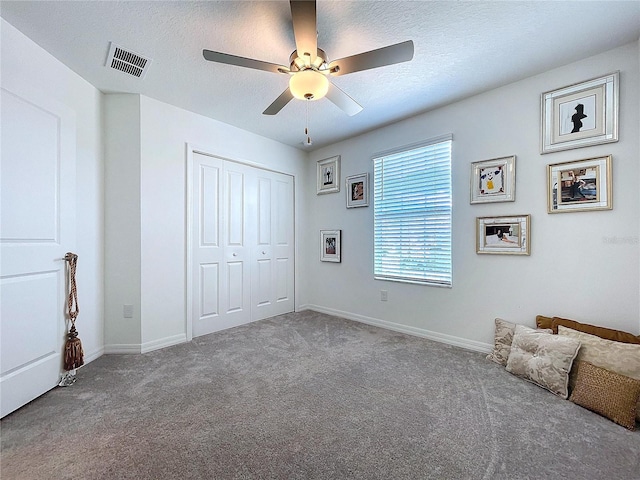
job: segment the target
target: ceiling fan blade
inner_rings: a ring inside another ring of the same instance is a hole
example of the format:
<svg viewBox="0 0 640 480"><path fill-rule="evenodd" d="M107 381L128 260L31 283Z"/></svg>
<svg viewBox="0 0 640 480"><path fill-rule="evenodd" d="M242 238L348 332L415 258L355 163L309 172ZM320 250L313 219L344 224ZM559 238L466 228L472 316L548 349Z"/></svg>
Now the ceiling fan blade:
<svg viewBox="0 0 640 480"><path fill-rule="evenodd" d="M356 115L358 113L363 110L363 107L337 86L330 82L329 85L329 89L326 96L329 100L350 116Z"/></svg>
<svg viewBox="0 0 640 480"><path fill-rule="evenodd" d="M203 49L203 55L206 60L215 62L260 70L278 73L289 73L289 68L284 66L248 58L222 53Z"/></svg>
<svg viewBox="0 0 640 480"><path fill-rule="evenodd" d="M412 60L414 52L414 46L413 41L409 40L404 42L347 57L331 62L328 67L331 71L338 67L337 71L332 71L332 75L337 76L399 63Z"/></svg>
<svg viewBox="0 0 640 480"><path fill-rule="evenodd" d="M299 1L291 0L290 5L297 53L299 57L304 58L309 57L309 64L313 63L317 55L317 30L316 1Z"/></svg>
<svg viewBox="0 0 640 480"><path fill-rule="evenodd" d="M288 88L262 113L265 115L274 115L278 113L287 103L293 99L293 96L289 88Z"/></svg>

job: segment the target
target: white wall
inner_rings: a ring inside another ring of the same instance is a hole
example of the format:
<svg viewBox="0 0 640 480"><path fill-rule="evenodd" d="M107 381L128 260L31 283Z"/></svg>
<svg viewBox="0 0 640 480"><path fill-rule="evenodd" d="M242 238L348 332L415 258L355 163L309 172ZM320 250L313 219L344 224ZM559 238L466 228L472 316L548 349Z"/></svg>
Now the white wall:
<svg viewBox="0 0 640 480"><path fill-rule="evenodd" d="M4 20L0 18L1 42L1 67L3 76L11 75L12 79L57 101L70 107L76 113L76 233L76 252L79 256L77 278L80 313L77 320L77 327L84 349L86 363L102 355L104 341L103 332L103 215L102 209L104 192L102 145L102 94L96 89L41 48Z"/></svg>
<svg viewBox="0 0 640 480"><path fill-rule="evenodd" d="M537 314L565 317L636 333L640 332L639 231L640 204L639 129L640 84L638 41L606 53L500 88L311 153L308 180L310 222L303 240L308 283L308 307L435 338L480 350L491 347L494 317L532 325ZM346 210L344 183L339 194L315 195L315 161L341 154L342 177L372 171L373 154L448 133L453 133L453 288L440 288L373 280L373 207ZM610 73L620 69L620 142L543 155L539 154L540 93ZM546 208L546 164L589 158L613 154L613 211L548 214ZM532 218L531 256L476 255L475 250L475 217L529 213ZM516 202L469 205L470 162L516 154ZM342 264L319 262L319 229L343 229ZM381 289L388 290L388 302L380 302Z"/></svg>
<svg viewBox="0 0 640 480"><path fill-rule="evenodd" d="M141 321L140 294L141 290L140 261L141 248L140 231L140 96L132 94L110 94L105 96L104 104L105 142L105 261L105 299L111 300L105 302L105 341L107 353L139 352L141 340ZM123 305L132 305L132 318L123 318Z"/></svg>
<svg viewBox="0 0 640 480"><path fill-rule="evenodd" d="M559 315L637 333L640 329L639 190L640 49L637 42L316 151L310 155L279 143L148 98L131 95L108 96L103 109L101 93L1 19L2 70L72 108L77 114L77 251L79 258L78 280L81 310L77 325L89 361L102 353L105 344L142 350L169 344L185 334L185 249L186 143L222 157L257 164L296 176L296 308L306 306L479 349L487 348L492 338L494 316L531 324L536 314ZM342 177L372 170L372 154L442 134L453 133L454 244L454 288L448 289L375 281L372 277L372 207L346 210L344 186L339 194L315 195L315 161L338 154L342 156ZM540 93L614 71L621 70L620 142L545 155L539 155ZM546 164L613 154L614 210L550 215L546 213ZM532 215L532 253L530 257L482 256L475 255L475 216L528 213ZM517 202L470 206L468 200L470 162L513 154L517 155ZM319 263L319 229L343 229L343 264ZM102 141L103 130L109 159L106 215L109 227L105 232L103 211L104 183ZM134 304L134 319L122 319L123 304ZM119 135L128 138L125 151L113 149ZM380 302L380 289L389 290L389 302ZM103 258L105 236L109 266L106 273ZM103 334L103 311L108 313L106 341ZM132 257L115 257L121 251Z"/></svg>
<svg viewBox="0 0 640 480"><path fill-rule="evenodd" d="M128 293L118 286L106 298L106 311L114 314L107 316L107 331L117 331L131 324L134 329L137 321L140 326L140 339L121 335L114 344L107 344L107 351L115 352L146 351L184 341L186 337L186 159L187 144L217 156L290 174L295 177L295 195L298 200L306 195L301 187L306 184L306 153L299 150L222 123L143 96L133 95L118 95L117 102L125 102L118 107L119 114L108 116L106 124L107 131L118 126L113 123L132 118L139 123L139 157L133 168L139 168L139 182L137 186L132 183L127 187L140 201L138 214L134 202L131 206L133 214L138 216L139 244L124 221L109 232L107 251L111 249L110 238L116 240L128 237L129 253L139 257L128 262L132 269L139 268L140 292L136 293L135 272L126 282ZM109 188L117 189L112 185L122 182L129 184L133 174L129 167L121 170L116 162L114 169L109 168ZM123 141L134 148L137 143L129 138L132 131L125 128L109 137L107 145ZM122 320L123 303L139 304L139 318ZM112 285L122 280L116 271L107 270L107 284ZM299 235L302 202L296 201L296 235ZM304 294L296 284L296 298L300 301ZM114 212L127 206L125 201L113 208ZM112 103L112 95L106 95L107 106ZM107 154L107 162L119 160ZM134 110L139 104L139 121ZM298 279L303 277L298 268L296 275ZM127 249L124 244L115 250ZM124 345L122 338L131 343ZM129 300L136 295L138 300Z"/></svg>

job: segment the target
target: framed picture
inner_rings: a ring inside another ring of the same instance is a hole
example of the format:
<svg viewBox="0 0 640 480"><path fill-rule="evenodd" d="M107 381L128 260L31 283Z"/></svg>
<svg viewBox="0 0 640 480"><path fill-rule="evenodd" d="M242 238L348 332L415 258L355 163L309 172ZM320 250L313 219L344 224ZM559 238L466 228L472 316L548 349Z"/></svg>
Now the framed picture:
<svg viewBox="0 0 640 480"><path fill-rule="evenodd" d="M340 188L340 156L336 156L323 160L317 161L317 194L321 194L339 192Z"/></svg>
<svg viewBox="0 0 640 480"><path fill-rule="evenodd" d="M587 159L549 165L547 167L547 178L548 182L547 195L548 213L559 213L563 212L612 209L612 178L611 167L612 157L612 155Z"/></svg>
<svg viewBox="0 0 640 480"><path fill-rule="evenodd" d="M545 93L541 97L542 119L541 150L542 154L558 151L618 141L619 81L619 72L615 72L608 75Z"/></svg>
<svg viewBox="0 0 640 480"><path fill-rule="evenodd" d="M476 253L481 254L499 254L530 255L530 215L521 215L519 216L479 217L476 220Z"/></svg>
<svg viewBox="0 0 640 480"><path fill-rule="evenodd" d="M367 173L346 177L346 192L347 200L346 207L351 208L369 206L369 174Z"/></svg>
<svg viewBox="0 0 640 480"><path fill-rule="evenodd" d="M321 255L320 257L321 261L330 262L341 262L341 230L321 230Z"/></svg>
<svg viewBox="0 0 640 480"><path fill-rule="evenodd" d="M471 197L470 204L497 202L502 202L515 201L515 156L511 156L476 162L471 164Z"/></svg>

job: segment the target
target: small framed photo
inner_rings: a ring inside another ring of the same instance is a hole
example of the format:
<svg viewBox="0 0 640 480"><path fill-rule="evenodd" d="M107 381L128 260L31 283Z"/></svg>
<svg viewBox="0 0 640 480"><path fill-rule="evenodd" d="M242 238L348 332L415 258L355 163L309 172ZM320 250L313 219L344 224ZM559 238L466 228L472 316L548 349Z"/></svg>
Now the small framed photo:
<svg viewBox="0 0 640 480"><path fill-rule="evenodd" d="M364 207L369 205L369 174L367 173L346 177L346 191L347 201L346 208Z"/></svg>
<svg viewBox="0 0 640 480"><path fill-rule="evenodd" d="M520 215L518 216L480 217L476 218L476 253L481 254L499 254L530 255L530 215Z"/></svg>
<svg viewBox="0 0 640 480"><path fill-rule="evenodd" d="M471 197L470 204L497 202L502 202L515 201L515 156L510 156L471 163Z"/></svg>
<svg viewBox="0 0 640 480"><path fill-rule="evenodd" d="M340 156L335 156L330 158L318 161L317 164L317 194L322 194L339 192L340 188Z"/></svg>
<svg viewBox="0 0 640 480"><path fill-rule="evenodd" d="M612 157L612 155L549 165L547 165L547 195L548 213L555 213L594 210L605 210L612 209L612 178L611 169Z"/></svg>
<svg viewBox="0 0 640 480"><path fill-rule="evenodd" d="M541 141L541 154L558 151L618 141L619 81L619 71L604 76L542 94L541 99L542 118Z"/></svg>
<svg viewBox="0 0 640 480"><path fill-rule="evenodd" d="M321 253L320 260L326 262L341 262L341 230L321 230Z"/></svg>

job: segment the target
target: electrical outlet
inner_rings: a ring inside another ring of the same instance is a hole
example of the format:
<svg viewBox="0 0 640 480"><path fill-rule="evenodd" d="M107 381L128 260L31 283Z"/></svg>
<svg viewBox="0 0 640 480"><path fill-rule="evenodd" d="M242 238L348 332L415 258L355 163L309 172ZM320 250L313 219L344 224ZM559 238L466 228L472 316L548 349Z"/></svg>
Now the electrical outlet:
<svg viewBox="0 0 640 480"><path fill-rule="evenodd" d="M385 303L388 299L388 291L384 290L381 290L380 293L380 297L381 301L385 301Z"/></svg>
<svg viewBox="0 0 640 480"><path fill-rule="evenodd" d="M123 306L123 317L126 318L133 318L133 305L130 305L126 304L124 305Z"/></svg>

